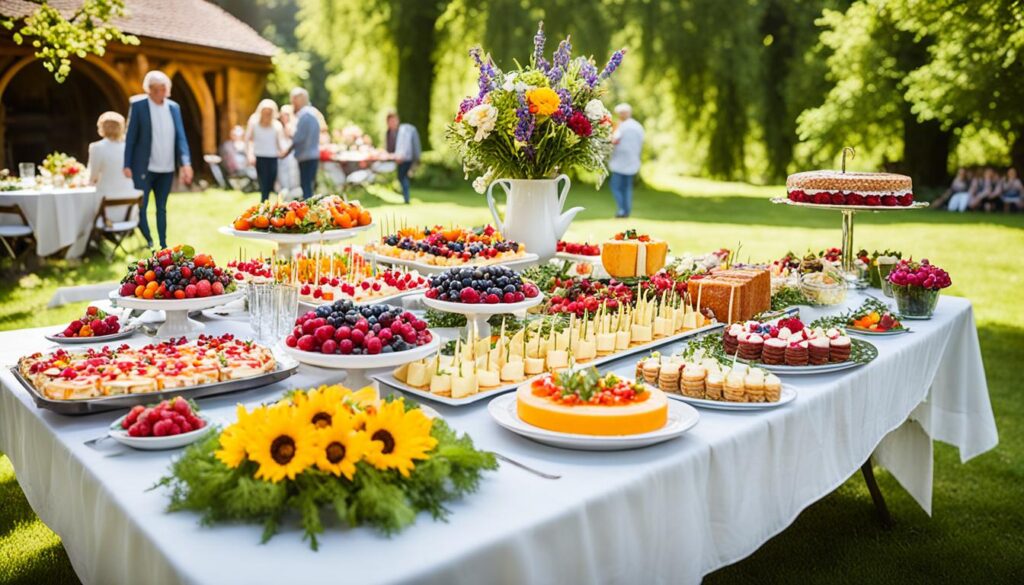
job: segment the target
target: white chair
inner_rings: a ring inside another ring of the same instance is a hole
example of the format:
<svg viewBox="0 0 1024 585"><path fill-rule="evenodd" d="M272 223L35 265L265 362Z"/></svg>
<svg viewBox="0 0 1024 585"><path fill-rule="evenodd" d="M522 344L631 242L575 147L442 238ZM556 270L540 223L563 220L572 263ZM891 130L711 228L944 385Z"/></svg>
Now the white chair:
<svg viewBox="0 0 1024 585"><path fill-rule="evenodd" d="M397 163L393 161L377 161L371 164L370 169L372 172L379 175L392 173L397 171Z"/></svg>
<svg viewBox="0 0 1024 585"><path fill-rule="evenodd" d="M118 249L122 247L127 238L135 233L139 223L139 217L137 211L141 208L142 195L134 197L122 198L103 198L95 219L91 240L97 240L105 239L115 245L107 257L108 261L112 259ZM112 210L108 215L108 209L124 207L123 219L115 219L120 214Z"/></svg>
<svg viewBox="0 0 1024 585"><path fill-rule="evenodd" d="M368 184L373 181L374 174L371 170L365 169L362 169L351 172L347 177L347 184L350 185L359 186Z"/></svg>
<svg viewBox="0 0 1024 585"><path fill-rule="evenodd" d="M16 253L12 244L23 240L34 243L34 233L19 205L15 204L11 205L0 205L0 215L13 215L20 219L20 223L16 223L0 225L0 242L13 260L17 262L19 261L24 252L20 255ZM31 249L31 245L26 245L26 251Z"/></svg>
<svg viewBox="0 0 1024 585"><path fill-rule="evenodd" d="M223 189L229 189L223 170L221 166L222 161L221 157L215 154L207 154L203 156L204 163L205 161L210 169L212 176L219 187Z"/></svg>
<svg viewBox="0 0 1024 585"><path fill-rule="evenodd" d="M339 163L332 161L326 161L322 166L324 175L332 184L334 189L340 190L345 186L348 181L348 179Z"/></svg>

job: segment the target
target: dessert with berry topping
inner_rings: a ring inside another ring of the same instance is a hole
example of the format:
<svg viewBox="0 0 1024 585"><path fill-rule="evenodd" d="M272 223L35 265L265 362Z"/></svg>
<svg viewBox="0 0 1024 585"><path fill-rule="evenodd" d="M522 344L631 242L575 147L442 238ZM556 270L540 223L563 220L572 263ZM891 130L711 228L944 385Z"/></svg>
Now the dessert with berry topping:
<svg viewBox="0 0 1024 585"><path fill-rule="evenodd" d="M583 317L585 313L596 314L599 308L615 311L622 304L632 305L633 293L630 287L613 279L607 283L591 279L573 278L563 279L556 276L552 281L552 287L547 302L545 312L552 314L574 314L578 317Z"/></svg>
<svg viewBox="0 0 1024 585"><path fill-rule="evenodd" d="M300 316L296 321L293 331L284 341L287 346L301 351L328 354L353 355L372 355L399 352L425 345L433 339L425 322L406 310L384 304L357 306L347 300L339 300L329 305L323 305Z"/></svg>
<svg viewBox="0 0 1024 585"><path fill-rule="evenodd" d="M274 370L277 362L270 350L251 341L242 341L229 334L219 336L200 335L194 342L181 338L134 348L123 344L115 348L107 346L82 352L70 352L62 348L52 353L37 353L21 358L18 365L20 374L42 395L54 400L76 400L123 394L147 393L257 376Z"/></svg>
<svg viewBox="0 0 1024 585"><path fill-rule="evenodd" d="M430 286L425 293L425 297L444 302L471 304L510 304L536 298L541 294L538 287L530 282L524 282L518 273L501 266L483 266L479 267L454 268L430 277Z"/></svg>
<svg viewBox="0 0 1024 585"><path fill-rule="evenodd" d="M379 242L368 244L365 250L382 256L439 266L482 265L497 264L521 258L526 254L525 246L521 243L506 239L492 226L488 225L481 228L469 229L461 227L445 228L438 226L431 228L403 228L381 238Z"/></svg>
<svg viewBox="0 0 1024 585"><path fill-rule="evenodd" d="M336 195L326 195L312 200L285 202L278 200L262 202L249 208L234 220L232 227L238 231L249 231L279 233L307 233L366 226L372 224L372 217L369 211L361 207L359 203L354 201L350 202Z"/></svg>
<svg viewBox="0 0 1024 585"><path fill-rule="evenodd" d="M787 179L787 196L790 201L807 204L874 207L910 207L913 203L912 182L909 176L887 173L849 172L821 170L792 174Z"/></svg>
<svg viewBox="0 0 1024 585"><path fill-rule="evenodd" d="M275 277L274 268L270 261L262 258L249 260L235 260L228 262L227 267L233 271L233 277L236 282L244 284L253 283L269 283L274 281Z"/></svg>
<svg viewBox="0 0 1024 585"><path fill-rule="evenodd" d="M759 362L770 365L805 366L848 361L850 357L850 339L843 330L835 328L826 330L820 327L810 328L797 318L782 318L775 324L753 321L734 323L723 332L723 347L727 355L736 355L741 359L752 362Z"/></svg>
<svg viewBox="0 0 1024 585"><path fill-rule="evenodd" d="M556 252L574 255L596 257L601 255L601 247L597 244L570 242L559 240L556 246Z"/></svg>
<svg viewBox="0 0 1024 585"><path fill-rule="evenodd" d="M665 265L668 249L667 241L654 239L646 234L640 234L634 229L629 229L614 236L611 240L604 242L601 248L601 258L603 266L610 276L614 278L628 278L640 276L650 276L661 270Z"/></svg>
<svg viewBox="0 0 1024 585"><path fill-rule="evenodd" d="M407 292L425 289L428 285L427 279L414 271L392 270L383 270L374 275L357 278L354 274L348 277L329 276L321 276L316 284L302 283L299 292L299 300L306 303L315 304L327 303L344 299L358 304L395 296Z"/></svg>
<svg viewBox="0 0 1024 585"><path fill-rule="evenodd" d="M179 245L174 247L161 250L149 258L139 260L129 265L127 275L122 279L119 294L123 297L131 297L161 300L216 296L232 292L237 288L232 269L225 270L218 266L209 254L197 254L191 246Z"/></svg>
<svg viewBox="0 0 1024 585"><path fill-rule="evenodd" d="M121 329L121 325L117 316L105 312L94 306L89 306L82 317L74 320L60 333L54 337L73 338L100 338L118 333Z"/></svg>
<svg viewBox="0 0 1024 585"><path fill-rule="evenodd" d="M525 423L552 431L575 434L610 436L632 435L652 432L664 427L668 419L667 398L663 392L611 374L600 376L595 368L583 371L547 374L519 387L516 395L518 416Z"/></svg>

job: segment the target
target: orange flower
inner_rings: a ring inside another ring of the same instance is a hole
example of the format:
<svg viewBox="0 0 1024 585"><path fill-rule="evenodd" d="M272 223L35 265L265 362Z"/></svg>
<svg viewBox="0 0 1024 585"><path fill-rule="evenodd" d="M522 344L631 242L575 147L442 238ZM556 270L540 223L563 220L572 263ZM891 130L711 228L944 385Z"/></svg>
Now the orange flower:
<svg viewBox="0 0 1024 585"><path fill-rule="evenodd" d="M555 91L549 88L540 87L526 92L526 95L529 106L530 112L542 116L549 116L556 112L560 105L560 97Z"/></svg>

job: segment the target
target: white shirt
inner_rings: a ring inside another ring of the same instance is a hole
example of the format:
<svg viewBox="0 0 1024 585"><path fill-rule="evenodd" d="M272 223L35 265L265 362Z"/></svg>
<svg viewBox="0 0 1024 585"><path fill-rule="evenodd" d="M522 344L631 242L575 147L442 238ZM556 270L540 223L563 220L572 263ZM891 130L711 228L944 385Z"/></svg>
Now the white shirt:
<svg viewBox="0 0 1024 585"><path fill-rule="evenodd" d="M97 180L96 185L97 193L107 198L121 198L134 196L136 192L132 179L125 177L122 171L124 164L125 142L116 142L105 138L89 145L88 171L90 176L93 180Z"/></svg>
<svg viewBox="0 0 1024 585"><path fill-rule="evenodd" d="M641 156L644 138L644 130L641 124L631 117L621 123L613 135L613 141L616 140L609 163L609 170L614 173L629 175L634 175L639 172L641 164Z"/></svg>
<svg viewBox="0 0 1024 585"><path fill-rule="evenodd" d="M147 171L165 173L175 171L175 159L174 155L175 137L173 121L167 101L159 105L148 99L152 131L151 153Z"/></svg>
<svg viewBox="0 0 1024 585"><path fill-rule="evenodd" d="M253 143L253 154L257 157L263 157L278 158L281 148L281 139L283 135L283 129L280 123L273 119L270 126L263 126L257 121L250 122L249 129L249 134Z"/></svg>

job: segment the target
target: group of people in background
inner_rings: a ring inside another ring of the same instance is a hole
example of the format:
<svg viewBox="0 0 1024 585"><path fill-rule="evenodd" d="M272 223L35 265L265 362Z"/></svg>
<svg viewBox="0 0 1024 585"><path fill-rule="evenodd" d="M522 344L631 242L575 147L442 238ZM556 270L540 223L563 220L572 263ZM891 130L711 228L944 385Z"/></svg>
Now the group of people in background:
<svg viewBox="0 0 1024 585"><path fill-rule="evenodd" d="M991 167L968 169L960 166L949 188L939 199L932 203L932 208L939 209L946 207L949 211L962 212L970 210L992 211L997 210L1014 211L1023 209L1022 197L1024 193L1024 186L1015 168L1009 168L1002 176Z"/></svg>

